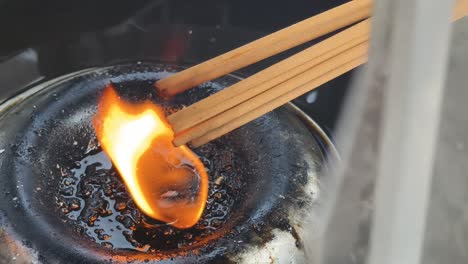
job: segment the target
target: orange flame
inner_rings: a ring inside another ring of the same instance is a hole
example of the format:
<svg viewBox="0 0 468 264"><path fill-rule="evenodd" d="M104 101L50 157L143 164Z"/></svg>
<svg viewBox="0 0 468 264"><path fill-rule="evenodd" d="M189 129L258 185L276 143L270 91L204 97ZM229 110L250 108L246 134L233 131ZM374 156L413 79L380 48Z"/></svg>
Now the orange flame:
<svg viewBox="0 0 468 264"><path fill-rule="evenodd" d="M175 147L172 143L174 136L173 131L166 120L162 110L152 103L148 101L138 104L131 104L120 99L110 84L104 91L93 124L99 141L102 147L111 159L123 179L137 206L146 214L151 217L168 223L178 228L188 228L194 225L199 219L204 209L207 197L208 187L208 176L202 163L194 153L186 146Z"/></svg>

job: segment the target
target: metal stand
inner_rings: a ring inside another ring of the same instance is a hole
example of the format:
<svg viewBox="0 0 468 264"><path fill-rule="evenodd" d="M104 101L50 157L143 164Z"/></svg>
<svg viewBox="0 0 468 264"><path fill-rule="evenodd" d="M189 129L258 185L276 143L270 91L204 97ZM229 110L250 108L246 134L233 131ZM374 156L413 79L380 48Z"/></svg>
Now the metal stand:
<svg viewBox="0 0 468 264"><path fill-rule="evenodd" d="M337 139L343 158L342 167L336 170L332 181L326 183L329 204L324 207L325 220L317 251L317 263L362 263L367 259L368 264L420 264L435 148L450 39L450 21L455 1L439 0L378 0L374 9L373 29L370 58L364 77L359 86L354 88L348 102ZM371 233L367 227L372 214L373 218ZM371 193L375 181L375 196ZM372 213L372 202L375 208Z"/></svg>

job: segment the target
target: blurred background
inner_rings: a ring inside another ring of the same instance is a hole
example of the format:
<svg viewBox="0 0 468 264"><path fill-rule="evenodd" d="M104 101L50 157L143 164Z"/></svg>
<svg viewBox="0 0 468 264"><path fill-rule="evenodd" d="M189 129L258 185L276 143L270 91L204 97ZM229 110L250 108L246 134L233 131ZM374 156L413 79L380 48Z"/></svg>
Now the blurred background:
<svg viewBox="0 0 468 264"><path fill-rule="evenodd" d="M21 87L41 78L50 78L88 67L99 66L126 61L151 60L190 64L198 63L277 30L346 2L342 0L321 1L309 0L294 0L290 1L270 0L249 1L243 0L204 0L196 1L186 0L96 1L56 1L0 0L0 99L6 98L17 92ZM330 135L333 131L345 91L348 85L351 74L346 74L299 99L295 102L317 121ZM241 74L248 75L259 70L307 45L307 44L242 70Z"/></svg>

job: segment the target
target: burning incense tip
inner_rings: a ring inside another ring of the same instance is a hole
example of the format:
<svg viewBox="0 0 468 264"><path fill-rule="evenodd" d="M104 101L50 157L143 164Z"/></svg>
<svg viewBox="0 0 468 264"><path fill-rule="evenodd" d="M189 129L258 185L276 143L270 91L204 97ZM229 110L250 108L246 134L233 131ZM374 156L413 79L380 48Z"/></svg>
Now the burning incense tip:
<svg viewBox="0 0 468 264"><path fill-rule="evenodd" d="M137 104L133 104L126 102L119 97L110 84L104 91L93 124L98 139L103 149L108 155L119 172L136 204L144 213L153 218L170 224L178 228L188 228L196 224L204 210L208 191L208 176L202 163L194 153L186 146L175 147L172 143L174 134L161 109L149 101Z"/></svg>

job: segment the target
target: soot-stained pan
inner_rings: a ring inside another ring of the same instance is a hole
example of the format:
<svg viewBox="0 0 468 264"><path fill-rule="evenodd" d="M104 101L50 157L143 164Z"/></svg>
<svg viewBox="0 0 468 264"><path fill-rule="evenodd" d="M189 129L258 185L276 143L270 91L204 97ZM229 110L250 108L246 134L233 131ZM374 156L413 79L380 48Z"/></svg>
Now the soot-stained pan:
<svg viewBox="0 0 468 264"><path fill-rule="evenodd" d="M195 102L239 80L236 76L230 75L185 92L167 101L160 99L152 86L155 81L181 69L153 63L135 63L102 68L94 68L70 74L33 87L2 104L0 108L0 191L0 245L14 257L34 259L46 263L90 263L131 261L142 262L174 262L178 263L262 261L266 258L280 259L283 253L288 258L303 260L301 233L314 232L304 225L304 213L312 211L319 198L318 188L319 174L323 169L326 148L331 147L329 140L316 124L291 105L280 108L219 139L194 150L201 158L208 170L210 181L207 207L199 223L194 228L179 230L144 216L135 206L110 161L99 147L91 123L101 92L111 81L125 100L136 102L148 99L163 106L168 113ZM293 242L262 254L262 248L280 238Z"/></svg>

